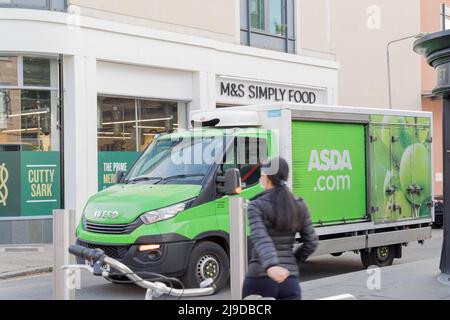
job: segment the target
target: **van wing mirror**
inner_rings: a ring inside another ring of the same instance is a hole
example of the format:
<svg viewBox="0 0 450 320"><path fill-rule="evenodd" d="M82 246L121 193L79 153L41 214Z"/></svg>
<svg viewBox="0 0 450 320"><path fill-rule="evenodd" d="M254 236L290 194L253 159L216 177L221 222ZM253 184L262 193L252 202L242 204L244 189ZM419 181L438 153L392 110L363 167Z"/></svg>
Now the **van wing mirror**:
<svg viewBox="0 0 450 320"><path fill-rule="evenodd" d="M241 179L239 170L235 168L231 168L226 170L224 175L217 178L217 182L219 183L219 187L218 188L219 192L224 194L227 195L235 195L240 193L241 191Z"/></svg>
<svg viewBox="0 0 450 320"><path fill-rule="evenodd" d="M120 171L116 171L115 178L115 182L118 183L122 183L124 178L126 174L126 172L124 171L118 170Z"/></svg>

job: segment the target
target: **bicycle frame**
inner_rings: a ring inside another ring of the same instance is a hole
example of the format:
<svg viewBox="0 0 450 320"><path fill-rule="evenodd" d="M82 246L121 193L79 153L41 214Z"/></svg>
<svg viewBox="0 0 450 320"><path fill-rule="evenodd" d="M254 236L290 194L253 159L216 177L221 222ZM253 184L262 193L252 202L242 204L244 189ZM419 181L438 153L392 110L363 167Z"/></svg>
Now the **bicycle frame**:
<svg viewBox="0 0 450 320"><path fill-rule="evenodd" d="M215 290L212 279L207 279L200 284L200 288L186 289L174 289L161 282L156 281L154 282L145 280L125 265L117 260L107 256L103 253L101 257L92 262L92 266L88 265L66 265L61 268L66 269L85 269L96 275L100 275L107 278L110 274L110 271L106 270L105 265L121 273L137 285L147 290L145 296L145 300L151 300L165 294L176 297L185 297L204 296L213 294Z"/></svg>

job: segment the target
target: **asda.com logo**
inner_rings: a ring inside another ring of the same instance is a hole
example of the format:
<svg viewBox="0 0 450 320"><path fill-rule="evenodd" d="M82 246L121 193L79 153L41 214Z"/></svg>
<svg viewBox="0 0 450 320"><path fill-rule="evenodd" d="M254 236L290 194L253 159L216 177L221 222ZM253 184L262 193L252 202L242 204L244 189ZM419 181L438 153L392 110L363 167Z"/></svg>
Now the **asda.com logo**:
<svg viewBox="0 0 450 320"><path fill-rule="evenodd" d="M308 167L308 171L311 172L314 170L325 173L319 176L313 191L319 192L340 190L350 190L351 186L351 180L349 175L345 175L340 172L346 169L352 171L352 166L350 154L349 150L344 150L342 153L337 150L329 150L326 149L322 150L312 150L311 153Z"/></svg>

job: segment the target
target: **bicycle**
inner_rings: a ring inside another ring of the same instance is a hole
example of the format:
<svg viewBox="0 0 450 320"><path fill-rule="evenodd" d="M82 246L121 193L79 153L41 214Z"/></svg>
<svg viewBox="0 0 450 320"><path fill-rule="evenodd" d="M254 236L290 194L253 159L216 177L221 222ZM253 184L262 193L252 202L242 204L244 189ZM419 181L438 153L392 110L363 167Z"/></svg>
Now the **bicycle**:
<svg viewBox="0 0 450 320"><path fill-rule="evenodd" d="M140 272L141 275L146 274L150 275L154 281L149 281L149 279L144 279L124 264L106 255L104 251L100 249L91 249L78 245L71 245L68 252L85 260L89 263L85 265L78 264L74 265L65 265L62 269L84 269L90 271L93 275L107 277L121 275L125 276L130 280L123 283L133 283L147 290L145 296L145 300L150 300L165 295L179 297L190 297L211 295L215 292L215 288L213 279L209 278L200 283L200 288L185 289L181 281L175 278L167 277L160 274L148 272ZM181 287L181 289L174 288L172 283L178 283ZM169 286L160 281L165 281L171 285ZM117 269L118 273L110 272Z"/></svg>

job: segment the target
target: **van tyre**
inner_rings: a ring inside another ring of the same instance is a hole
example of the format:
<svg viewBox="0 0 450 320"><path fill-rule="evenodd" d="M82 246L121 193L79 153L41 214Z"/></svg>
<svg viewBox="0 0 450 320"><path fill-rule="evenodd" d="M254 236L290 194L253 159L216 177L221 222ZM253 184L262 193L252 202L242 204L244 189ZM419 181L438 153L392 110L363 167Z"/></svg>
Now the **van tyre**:
<svg viewBox="0 0 450 320"><path fill-rule="evenodd" d="M216 243L208 241L200 242L195 245L190 256L186 272L181 280L186 288L198 288L203 280L209 278L213 278L216 291L218 291L226 285L229 279L229 259L224 249Z"/></svg>
<svg viewBox="0 0 450 320"><path fill-rule="evenodd" d="M361 256L361 260L364 267L367 268L370 266L374 266L383 267L392 265L395 257L395 245L385 246L371 248L367 250L363 250L360 252Z"/></svg>

